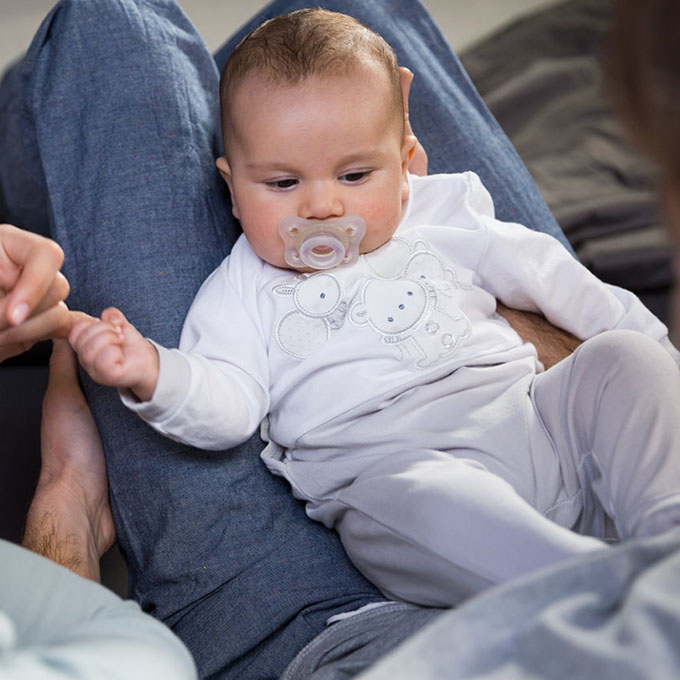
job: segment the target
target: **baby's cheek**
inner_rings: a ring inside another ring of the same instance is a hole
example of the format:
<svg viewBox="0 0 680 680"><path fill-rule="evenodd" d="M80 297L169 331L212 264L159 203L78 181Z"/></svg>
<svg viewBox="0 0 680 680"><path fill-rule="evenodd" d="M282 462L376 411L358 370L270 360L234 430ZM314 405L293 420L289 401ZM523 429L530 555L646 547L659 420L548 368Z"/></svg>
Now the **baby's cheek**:
<svg viewBox="0 0 680 680"><path fill-rule="evenodd" d="M285 245L278 231L278 222L273 216L271 223L266 220L248 219L244 214L244 218L240 221L245 235L249 243L258 256L263 260L274 266L281 267L286 267L284 256L285 249Z"/></svg>
<svg viewBox="0 0 680 680"><path fill-rule="evenodd" d="M373 217L364 218L367 224L367 232L361 244L361 252L365 253L373 251L383 245L392 238L399 224L401 217L401 209L394 209L387 213L382 212Z"/></svg>
<svg viewBox="0 0 680 680"><path fill-rule="evenodd" d="M290 268L290 266L285 262L283 241L280 245L275 242L274 237L272 237L272 242L262 245L258 248L253 248L259 257L266 262L276 267L283 268Z"/></svg>

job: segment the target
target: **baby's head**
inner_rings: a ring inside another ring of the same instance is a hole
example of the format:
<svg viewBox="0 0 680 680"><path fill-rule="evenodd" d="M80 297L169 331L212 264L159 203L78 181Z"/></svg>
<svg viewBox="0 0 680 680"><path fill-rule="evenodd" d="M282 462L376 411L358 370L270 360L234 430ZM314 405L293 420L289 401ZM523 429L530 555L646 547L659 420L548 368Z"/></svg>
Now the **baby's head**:
<svg viewBox="0 0 680 680"><path fill-rule="evenodd" d="M361 243L360 252L371 252L389 240L397 228L408 192L406 171L416 140L404 134L404 112L399 70L394 52L380 36L349 16L319 9L308 9L280 16L258 27L237 46L223 70L220 89L225 157L218 160L219 169L230 189L234 214L239 219L252 248L268 263L285 268L284 242L278 232L281 219L290 216L325 221L345 216L360 216L366 223L366 234Z"/></svg>

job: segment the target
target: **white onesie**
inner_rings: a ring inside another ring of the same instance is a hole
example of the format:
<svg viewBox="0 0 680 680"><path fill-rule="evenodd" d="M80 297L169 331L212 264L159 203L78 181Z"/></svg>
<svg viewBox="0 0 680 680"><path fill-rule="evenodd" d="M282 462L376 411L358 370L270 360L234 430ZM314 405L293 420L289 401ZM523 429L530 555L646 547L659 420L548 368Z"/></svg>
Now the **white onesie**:
<svg viewBox="0 0 680 680"><path fill-rule="evenodd" d="M410 178L412 194L394 238L378 250L360 257L356 264L307 275L274 267L259 259L243 235L220 266L204 283L188 314L178 351L159 348L162 372L152 401L138 405L126 397L125 402L161 433L200 448L222 450L247 439L266 417L266 435L271 443L262 455L270 470L289 479L295 494L307 501L307 514L339 530L347 547L351 540L347 509L356 505L347 492L361 475L394 461L396 475L403 465L411 470L432 455L438 462L445 451L447 461L504 482L502 492L565 527L573 527L584 509L579 497L565 482L565 473L530 397L534 379L542 369L533 346L524 342L496 311L497 298L510 307L542 313L552 322L584 340L611 329L635 329L662 345L678 364L680 355L669 342L667 328L630 292L602 283L572 257L554 237L494 219L492 200L474 173ZM460 590L465 593L561 556L599 547L591 538L574 543L558 531L558 551L497 573L492 571ZM441 605L439 599L378 583L390 595ZM387 491L384 503L401 503ZM351 556L362 568L362 560L348 547ZM381 538L371 533L366 535L378 546ZM389 546L390 559L400 559ZM480 494L479 504L490 502Z"/></svg>

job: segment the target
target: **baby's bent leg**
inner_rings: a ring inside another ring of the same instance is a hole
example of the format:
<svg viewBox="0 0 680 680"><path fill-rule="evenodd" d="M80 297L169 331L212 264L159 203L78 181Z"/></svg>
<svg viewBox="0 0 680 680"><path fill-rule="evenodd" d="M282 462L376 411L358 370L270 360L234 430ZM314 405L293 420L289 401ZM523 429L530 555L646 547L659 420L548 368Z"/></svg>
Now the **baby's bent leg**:
<svg viewBox="0 0 680 680"><path fill-rule="evenodd" d="M547 519L520 497L510 485L475 462L437 451L423 452L390 455L362 473L351 486L341 491L336 500L340 508L336 525L348 553L358 568L390 597L425 605L450 607L489 586L576 555L607 547L598 540L576 534Z"/></svg>
<svg viewBox="0 0 680 680"><path fill-rule="evenodd" d="M584 493L593 492L604 509L612 518L621 537L655 534L674 524L680 524L680 372L668 353L655 341L640 333L618 330L603 333L587 341L570 357L537 378L534 391L535 404L553 439L566 478L578 479ZM589 523L585 520L580 529L587 533Z"/></svg>

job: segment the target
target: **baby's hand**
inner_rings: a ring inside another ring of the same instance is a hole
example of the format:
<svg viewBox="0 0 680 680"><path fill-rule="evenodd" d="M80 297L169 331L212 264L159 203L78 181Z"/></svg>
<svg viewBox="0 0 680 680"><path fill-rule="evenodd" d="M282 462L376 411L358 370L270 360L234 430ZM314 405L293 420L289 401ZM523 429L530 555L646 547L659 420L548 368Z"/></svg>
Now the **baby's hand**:
<svg viewBox="0 0 680 680"><path fill-rule="evenodd" d="M159 361L157 349L134 328L117 308L108 308L102 313L101 320L85 316L74 324L69 335L69 342L78 356L80 363L94 381L100 384L121 389L129 389L142 401L150 400L156 387L159 371Z"/></svg>

